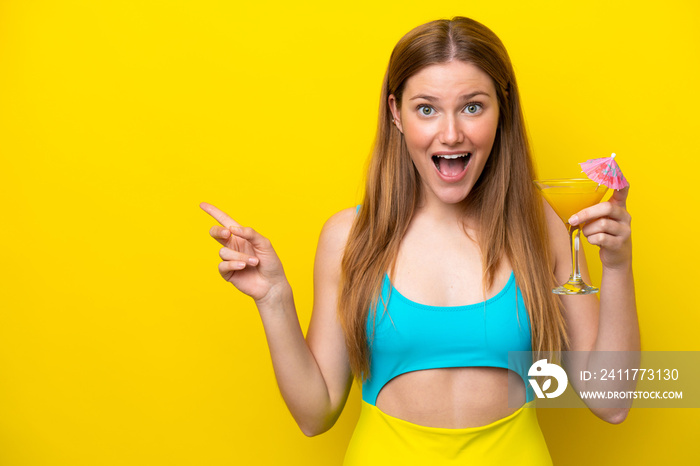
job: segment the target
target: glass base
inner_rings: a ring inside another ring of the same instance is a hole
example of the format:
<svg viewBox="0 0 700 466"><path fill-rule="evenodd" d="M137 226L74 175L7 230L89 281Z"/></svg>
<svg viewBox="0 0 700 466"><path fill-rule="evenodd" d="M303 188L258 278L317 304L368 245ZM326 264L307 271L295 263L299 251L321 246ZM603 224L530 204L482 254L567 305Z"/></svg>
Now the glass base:
<svg viewBox="0 0 700 466"><path fill-rule="evenodd" d="M587 284L582 280L575 280L571 279L560 286L553 289L552 292L559 295L581 295L594 294L599 292L598 288L591 286Z"/></svg>

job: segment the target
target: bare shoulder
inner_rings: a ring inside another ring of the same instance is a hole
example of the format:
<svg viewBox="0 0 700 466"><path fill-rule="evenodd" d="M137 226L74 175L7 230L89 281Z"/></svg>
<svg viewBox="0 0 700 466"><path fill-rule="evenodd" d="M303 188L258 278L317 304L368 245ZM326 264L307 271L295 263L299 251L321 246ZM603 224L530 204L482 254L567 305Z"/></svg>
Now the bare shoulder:
<svg viewBox="0 0 700 466"><path fill-rule="evenodd" d="M348 234L356 216L356 207L349 207L334 214L328 219L324 225L324 230L328 230L331 234Z"/></svg>
<svg viewBox="0 0 700 466"><path fill-rule="evenodd" d="M333 258L339 261L343 252L356 215L356 207L351 207L342 210L331 216L325 223L320 234L317 254L320 258L328 256L327 258Z"/></svg>

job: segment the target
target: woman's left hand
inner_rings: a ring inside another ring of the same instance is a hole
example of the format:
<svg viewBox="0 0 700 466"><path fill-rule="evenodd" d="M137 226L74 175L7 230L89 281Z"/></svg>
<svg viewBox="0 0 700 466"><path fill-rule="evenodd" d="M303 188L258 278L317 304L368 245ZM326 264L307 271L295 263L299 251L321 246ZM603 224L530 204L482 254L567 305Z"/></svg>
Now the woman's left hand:
<svg viewBox="0 0 700 466"><path fill-rule="evenodd" d="M615 191L609 201L597 204L581 211L571 217L570 222L571 226L582 225L581 230L591 244L600 246L600 257L603 267L613 269L630 266L632 257L631 234L631 217L626 208L626 200L628 196L629 187L625 188Z"/></svg>

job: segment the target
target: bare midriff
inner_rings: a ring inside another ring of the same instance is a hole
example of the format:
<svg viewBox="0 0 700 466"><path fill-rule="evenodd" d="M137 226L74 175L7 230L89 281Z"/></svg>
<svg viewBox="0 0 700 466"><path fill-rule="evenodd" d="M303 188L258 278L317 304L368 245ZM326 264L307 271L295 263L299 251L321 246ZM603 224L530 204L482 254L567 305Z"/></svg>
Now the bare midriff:
<svg viewBox="0 0 700 466"><path fill-rule="evenodd" d="M430 427L449 428L463 428L484 426L508 416L516 411L525 401L525 389L522 381L517 374L504 368L486 367L462 367L458 368L441 368L410 372L398 376L388 382L379 393L376 403L377 408L386 414L416 424ZM523 388L516 398L508 399L509 376L511 379L511 387L518 386Z"/></svg>

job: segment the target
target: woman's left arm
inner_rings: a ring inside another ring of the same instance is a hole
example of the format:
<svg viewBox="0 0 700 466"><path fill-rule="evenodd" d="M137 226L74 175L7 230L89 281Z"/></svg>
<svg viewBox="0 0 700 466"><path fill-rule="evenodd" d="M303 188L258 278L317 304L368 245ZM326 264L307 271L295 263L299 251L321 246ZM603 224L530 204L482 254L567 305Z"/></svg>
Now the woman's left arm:
<svg viewBox="0 0 700 466"><path fill-rule="evenodd" d="M631 217L626 208L626 203L629 187L614 192L609 201L594 205L574 215L570 220L571 226L582 225L581 231L590 244L599 246L602 266L602 275L600 291L600 307L597 334L592 351L640 351L640 337L636 307L632 266Z"/></svg>
<svg viewBox="0 0 700 466"><path fill-rule="evenodd" d="M566 362L569 379L576 391L602 389L601 381L580 381L576 376L583 370L600 373L602 367L609 368L613 361L620 366L634 365L640 349L640 338L635 299L632 265L631 218L625 206L629 188L614 192L610 200L580 211L569 220L571 225L579 225L590 243L599 247L602 272L599 302L596 295L561 296L569 339L568 351L573 351ZM550 231L554 228L552 243L555 259L555 274L560 282L566 281L571 270L570 249L568 235L562 231L562 224L552 227L552 211L548 215ZM605 402L584 400L595 415L608 422L620 424L626 417L630 407L606 407ZM581 253L580 264L583 278L590 283L585 257ZM632 388L629 382L617 381L619 390Z"/></svg>

